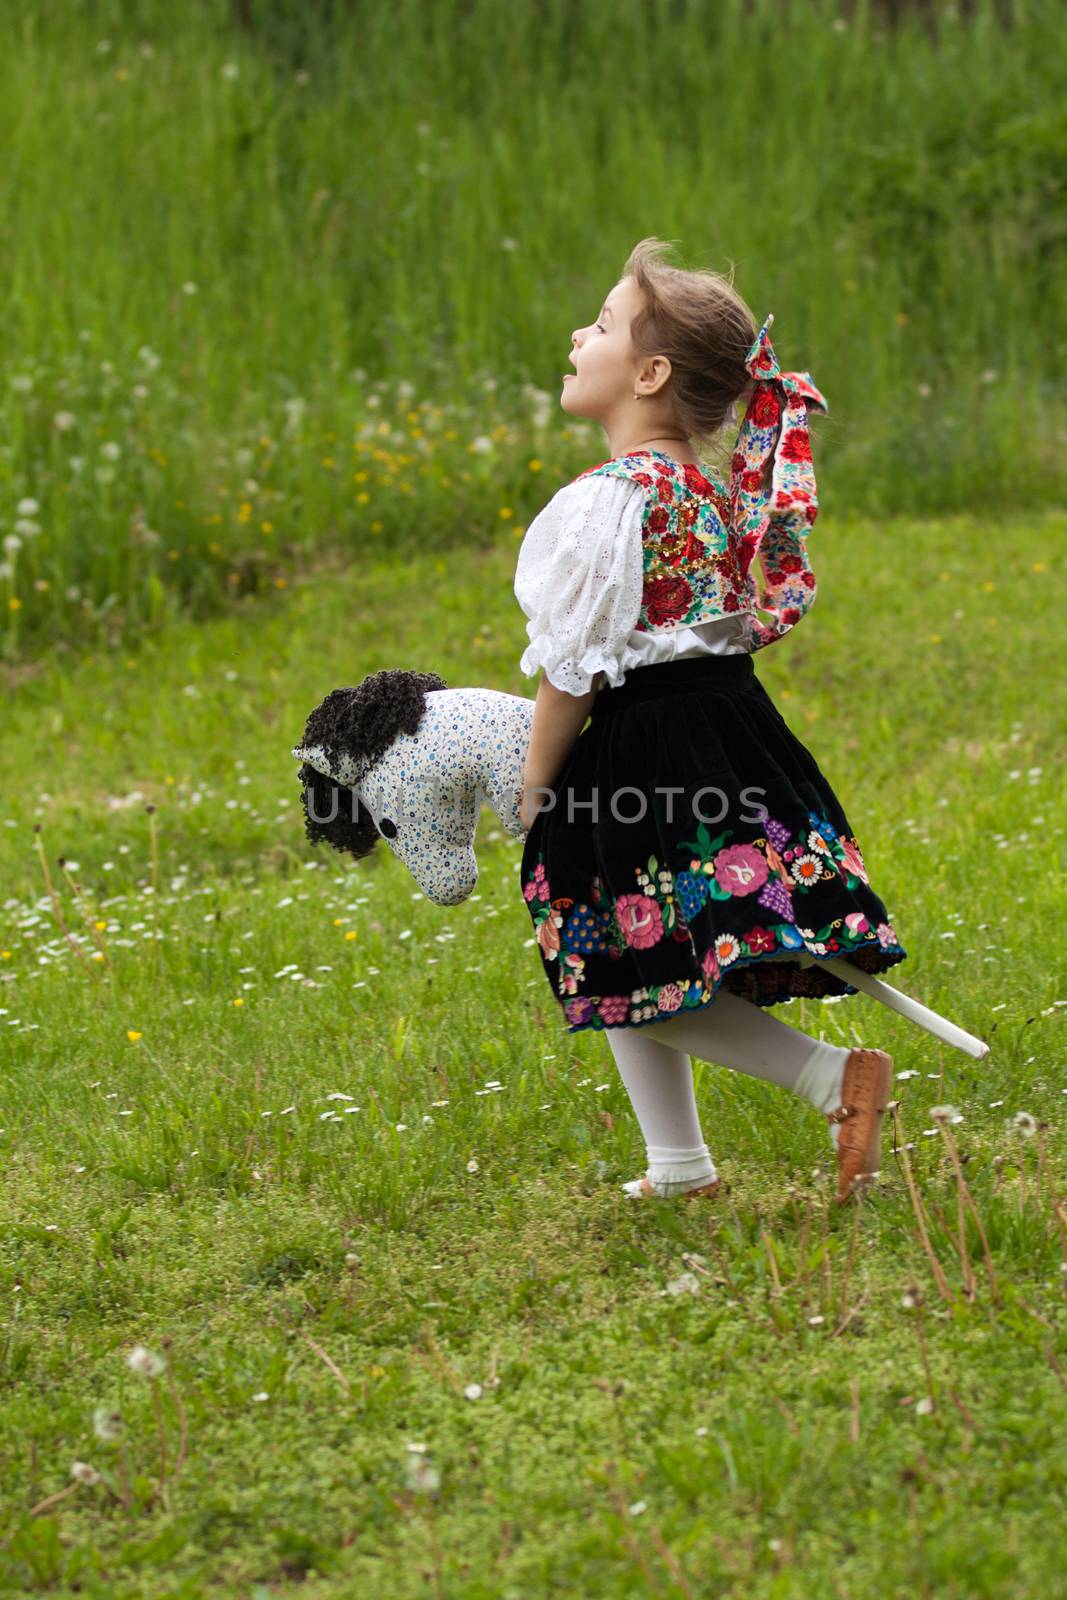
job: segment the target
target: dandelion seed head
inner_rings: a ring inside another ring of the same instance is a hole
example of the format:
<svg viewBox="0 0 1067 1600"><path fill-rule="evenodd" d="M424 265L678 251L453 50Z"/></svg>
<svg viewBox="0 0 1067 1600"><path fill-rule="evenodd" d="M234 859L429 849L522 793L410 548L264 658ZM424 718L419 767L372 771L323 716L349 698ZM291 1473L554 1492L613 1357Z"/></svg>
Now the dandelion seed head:
<svg viewBox="0 0 1067 1600"><path fill-rule="evenodd" d="M962 1115L955 1106L945 1104L931 1108L930 1115L935 1122L941 1125L963 1121Z"/></svg>
<svg viewBox="0 0 1067 1600"><path fill-rule="evenodd" d="M93 1427L96 1437L104 1442L112 1442L121 1438L123 1425L121 1413L107 1404L103 1404L94 1408Z"/></svg>
<svg viewBox="0 0 1067 1600"><path fill-rule="evenodd" d="M138 1344L127 1354L126 1363L130 1371L153 1377L160 1375L165 1369L166 1364L164 1358L143 1345Z"/></svg>

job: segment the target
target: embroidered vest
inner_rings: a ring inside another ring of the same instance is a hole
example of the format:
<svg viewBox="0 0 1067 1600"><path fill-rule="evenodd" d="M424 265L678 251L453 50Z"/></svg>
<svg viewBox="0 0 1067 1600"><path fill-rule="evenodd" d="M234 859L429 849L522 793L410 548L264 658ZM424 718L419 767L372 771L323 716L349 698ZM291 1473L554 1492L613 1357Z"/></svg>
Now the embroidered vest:
<svg viewBox="0 0 1067 1600"><path fill-rule="evenodd" d="M579 474L579 479L595 475L619 476L641 484L646 491L642 530L643 591L636 631L658 633L761 607L790 627L809 609L815 595L816 579L808 562L805 538L767 539L758 547L753 538L733 532L729 493L718 478L689 463L681 464L661 452L642 450L612 459ZM782 637L782 629L766 625L753 614L753 651ZM751 567L757 551L766 582L760 593Z"/></svg>

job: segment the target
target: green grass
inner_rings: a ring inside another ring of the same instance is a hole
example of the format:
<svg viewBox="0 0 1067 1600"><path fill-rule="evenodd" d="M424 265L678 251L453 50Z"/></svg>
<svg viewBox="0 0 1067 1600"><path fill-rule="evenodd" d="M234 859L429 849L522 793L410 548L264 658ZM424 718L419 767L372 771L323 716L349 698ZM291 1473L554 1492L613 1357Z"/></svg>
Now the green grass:
<svg viewBox="0 0 1067 1600"><path fill-rule="evenodd" d="M558 390L574 328L588 321L637 239L652 233L678 242L680 263L730 271L758 319L775 311L775 346L786 369L810 370L831 405L815 426L824 516L1033 510L1064 500L1067 128L1060 69L1062 10L1050 0L905 9L896 27L867 3L841 17L832 1L725 0L713 7L672 0L358 6L81 3L0 10L0 139L9 159L0 197L0 285L7 314L0 368L0 526L19 545L0 557L0 653L8 662L38 655L55 641L126 639L288 581L324 548L372 561L379 549L492 545L502 508L523 523L541 502L531 457L562 481L599 452L600 434L561 442Z"/></svg>
<svg viewBox="0 0 1067 1600"><path fill-rule="evenodd" d="M0 1078L0 1582L7 1592L158 1597L216 1595L542 1596L1007 1597L1058 1593L1065 1467L1064 1227L1047 1185L1064 1190L1063 717L1037 597L1062 583L1064 517L1050 513L1002 520L992 568L986 519L820 521L819 600L795 638L756 657L758 674L834 785L907 950L895 984L992 1042L978 1064L861 996L777 1008L776 1016L832 1042L882 1044L896 1055L903 1133L953 1303L940 1298L888 1131L881 1186L850 1214L827 1204L832 1155L825 1125L803 1102L709 1063L696 1066L704 1131L731 1193L706 1211L625 1201L618 1184L642 1170L644 1148L603 1038L567 1035L543 976L517 880L518 846L482 813L477 897L451 909L432 906L387 852L356 865L306 846L291 746L323 693L386 665L438 670L448 682L531 692L515 667L525 635L510 589L516 541L507 533L456 568L432 551L357 565L336 558L210 622L175 622L132 653L107 650L9 671L0 814L0 1034L7 1062ZM994 1299L973 1217L964 1232L979 1291L962 1299L953 1170L928 1108L948 1101L963 1112L958 1139L996 1273ZM53 921L39 851L80 949L95 949L83 915L100 922L108 960L84 965ZM124 1365L136 1343L167 1354L169 1375L154 1382ZM111 1476L30 1515L68 1485L74 1460ZM125 1453L93 1432L98 1405L122 1412ZM1004 1121L1022 1109L1046 1124L1032 1141L1008 1135ZM917 1312L900 1303L908 1284L920 1284L928 1381Z"/></svg>

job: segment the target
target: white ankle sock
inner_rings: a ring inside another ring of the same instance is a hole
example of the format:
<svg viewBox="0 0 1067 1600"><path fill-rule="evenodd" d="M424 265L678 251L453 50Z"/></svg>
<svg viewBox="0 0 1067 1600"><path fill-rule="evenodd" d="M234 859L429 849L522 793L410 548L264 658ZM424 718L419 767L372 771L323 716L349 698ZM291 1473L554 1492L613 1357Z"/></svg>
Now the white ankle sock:
<svg viewBox="0 0 1067 1600"><path fill-rule="evenodd" d="M648 1180L659 1194L674 1195L710 1182L718 1175L702 1133L695 1099L690 1056L647 1037L648 1029L616 1028L607 1030L610 1046L646 1143ZM642 1191L640 1178L622 1186L627 1194L636 1195Z"/></svg>
<svg viewBox="0 0 1067 1600"><path fill-rule="evenodd" d="M840 1105L845 1064L851 1051L847 1048L834 1046L820 1041L814 1046L794 1086L794 1091L808 1099L816 1109L828 1115ZM837 1125L830 1125L836 1136Z"/></svg>
<svg viewBox="0 0 1067 1600"><path fill-rule="evenodd" d="M709 1183L718 1175L705 1142L691 1149L680 1149L652 1146L647 1147L648 1162L647 1177L658 1194L673 1195Z"/></svg>

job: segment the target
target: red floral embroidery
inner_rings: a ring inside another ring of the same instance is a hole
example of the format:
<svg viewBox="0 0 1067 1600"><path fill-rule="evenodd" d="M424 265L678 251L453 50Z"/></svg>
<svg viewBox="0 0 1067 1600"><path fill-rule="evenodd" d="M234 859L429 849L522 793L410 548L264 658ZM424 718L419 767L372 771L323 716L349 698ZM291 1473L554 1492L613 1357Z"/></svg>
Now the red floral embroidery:
<svg viewBox="0 0 1067 1600"><path fill-rule="evenodd" d="M781 404L777 395L771 390L765 390L756 397L753 408L753 420L757 426L761 428L777 426L781 413Z"/></svg>
<svg viewBox="0 0 1067 1600"><path fill-rule="evenodd" d="M680 576L672 576L653 579L645 583L645 608L650 625L657 627L670 622L676 622L686 615L692 600L692 591L686 579Z"/></svg>
<svg viewBox="0 0 1067 1600"><path fill-rule="evenodd" d="M785 459L792 462L810 462L812 458L809 436L806 429L788 429L782 439L781 452Z"/></svg>

